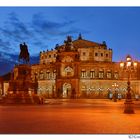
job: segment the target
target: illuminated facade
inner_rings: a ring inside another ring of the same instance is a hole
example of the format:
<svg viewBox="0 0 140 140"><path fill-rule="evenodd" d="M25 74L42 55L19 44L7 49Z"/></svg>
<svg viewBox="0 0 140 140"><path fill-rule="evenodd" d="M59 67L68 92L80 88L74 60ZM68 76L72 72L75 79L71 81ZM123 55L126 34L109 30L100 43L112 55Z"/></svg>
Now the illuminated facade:
<svg viewBox="0 0 140 140"><path fill-rule="evenodd" d="M105 42L101 43L97 43L90 41L82 39L82 36L80 35L77 40L72 41L71 37L69 35L62 46L56 45L55 50L40 52L40 64L36 65L32 65L32 76L34 79L36 74L38 81L39 85L38 90L38 94L42 94L46 95L46 97L50 98L55 96L62 98L70 98L74 97L83 98L107 98L109 93L113 93L116 89L120 94L125 95L127 88L127 73L121 70L118 62L112 62L112 49L108 48ZM139 63L137 69L131 76L132 84L132 92L135 94L139 94L140 77L139 72ZM114 89L112 85L115 83L118 83L118 87Z"/></svg>
<svg viewBox="0 0 140 140"><path fill-rule="evenodd" d="M40 52L40 63L31 66L31 74L32 80L37 79L38 83L38 94L46 97L47 98L51 98L55 97L60 98L107 98L110 93L114 93L116 91L123 96L126 94L127 88L127 73L120 69L120 62L112 62L112 49L108 48L105 42L101 43L97 43L83 39L81 35L79 35L78 39L73 41L69 35L62 46L56 45L55 49L50 51L46 51ZM138 62L136 70L131 75L131 87L132 95L140 93L140 66ZM113 87L114 82L119 86Z"/></svg>

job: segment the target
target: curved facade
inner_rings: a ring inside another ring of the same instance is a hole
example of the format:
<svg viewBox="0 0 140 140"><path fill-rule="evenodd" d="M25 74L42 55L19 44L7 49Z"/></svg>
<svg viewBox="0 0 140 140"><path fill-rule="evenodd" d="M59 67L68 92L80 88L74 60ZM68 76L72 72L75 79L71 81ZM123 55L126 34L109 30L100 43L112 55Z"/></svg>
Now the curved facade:
<svg viewBox="0 0 140 140"><path fill-rule="evenodd" d="M38 94L44 95L45 97L50 98L56 97L61 98L107 98L110 93L114 93L115 91L122 96L125 96L127 89L127 73L121 69L120 70L119 62L112 62L112 49L108 48L105 42L101 43L98 43L82 39L82 36L80 35L77 40L73 40L69 35L62 46L56 45L55 50L40 52L40 63L35 65L31 65L31 74L33 81L36 77L38 80ZM131 90L133 95L140 93L140 68L138 63L136 70L132 72L131 77ZM118 86L114 88L113 85L115 82Z"/></svg>

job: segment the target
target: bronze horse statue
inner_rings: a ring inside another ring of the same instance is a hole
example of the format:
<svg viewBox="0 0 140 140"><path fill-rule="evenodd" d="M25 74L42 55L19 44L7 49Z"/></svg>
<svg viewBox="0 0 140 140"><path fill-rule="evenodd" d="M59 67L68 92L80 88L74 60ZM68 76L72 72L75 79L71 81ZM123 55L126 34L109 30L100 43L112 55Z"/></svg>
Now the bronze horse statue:
<svg viewBox="0 0 140 140"><path fill-rule="evenodd" d="M19 63L22 58L24 64L25 62L26 64L29 63L30 59L30 54L29 54L27 45L24 43L25 44L20 44L20 48L19 61Z"/></svg>

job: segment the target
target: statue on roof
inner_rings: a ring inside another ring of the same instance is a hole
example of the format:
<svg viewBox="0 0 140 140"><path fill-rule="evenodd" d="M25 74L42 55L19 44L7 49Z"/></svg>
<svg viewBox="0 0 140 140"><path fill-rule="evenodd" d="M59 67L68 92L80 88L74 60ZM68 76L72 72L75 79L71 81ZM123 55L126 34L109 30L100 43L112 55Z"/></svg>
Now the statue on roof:
<svg viewBox="0 0 140 140"><path fill-rule="evenodd" d="M63 49L66 51L75 51L76 50L74 46L73 47L72 37L71 36L67 36L67 40L64 40L64 44Z"/></svg>
<svg viewBox="0 0 140 140"><path fill-rule="evenodd" d="M103 44L106 45L106 41L103 41Z"/></svg>
<svg viewBox="0 0 140 140"><path fill-rule="evenodd" d="M72 37L71 36L67 36L67 42L72 42Z"/></svg>
<svg viewBox="0 0 140 140"><path fill-rule="evenodd" d="M82 40L82 37L81 32L78 37L78 40Z"/></svg>
<svg viewBox="0 0 140 140"><path fill-rule="evenodd" d="M64 40L64 43L65 47L64 47L66 51L70 51L71 50L72 40L71 36L67 36L67 40Z"/></svg>
<svg viewBox="0 0 140 140"><path fill-rule="evenodd" d="M106 50L107 48L107 46L106 41L103 41L102 45L103 43L103 47L104 45Z"/></svg>
<svg viewBox="0 0 140 140"><path fill-rule="evenodd" d="M25 62L26 64L29 63L30 57L28 50L28 47L25 42L22 44L20 44L20 48L19 61L19 63L22 58L24 64Z"/></svg>
<svg viewBox="0 0 140 140"><path fill-rule="evenodd" d="M55 49L57 50L59 48L59 44L56 44Z"/></svg>

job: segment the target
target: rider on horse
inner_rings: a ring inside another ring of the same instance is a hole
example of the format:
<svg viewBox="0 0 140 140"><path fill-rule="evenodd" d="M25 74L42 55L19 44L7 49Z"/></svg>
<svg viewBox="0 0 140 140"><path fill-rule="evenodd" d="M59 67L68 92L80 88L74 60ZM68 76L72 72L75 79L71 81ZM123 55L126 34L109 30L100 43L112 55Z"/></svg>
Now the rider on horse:
<svg viewBox="0 0 140 140"><path fill-rule="evenodd" d="M25 64L29 63L29 60L30 56L29 58L30 55L28 51L28 48L25 42L22 44L20 44L20 49L19 60L19 62L21 58L23 61L23 63L27 63Z"/></svg>

